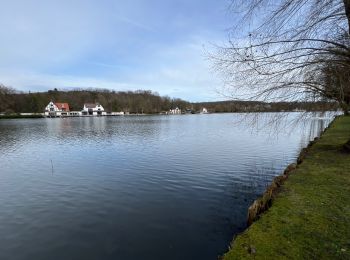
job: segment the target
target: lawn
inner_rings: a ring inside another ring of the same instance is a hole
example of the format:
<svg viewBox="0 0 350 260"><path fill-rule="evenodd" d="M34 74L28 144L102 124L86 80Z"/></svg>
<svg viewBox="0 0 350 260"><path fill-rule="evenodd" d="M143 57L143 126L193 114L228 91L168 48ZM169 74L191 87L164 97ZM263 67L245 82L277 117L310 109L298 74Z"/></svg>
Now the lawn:
<svg viewBox="0 0 350 260"><path fill-rule="evenodd" d="M342 146L350 137L350 116L336 118L336 120L310 149L305 159L290 175L273 201L270 209L266 212L243 233L237 236L232 243L231 250L222 257L227 259L350 259L350 154L342 153Z"/></svg>

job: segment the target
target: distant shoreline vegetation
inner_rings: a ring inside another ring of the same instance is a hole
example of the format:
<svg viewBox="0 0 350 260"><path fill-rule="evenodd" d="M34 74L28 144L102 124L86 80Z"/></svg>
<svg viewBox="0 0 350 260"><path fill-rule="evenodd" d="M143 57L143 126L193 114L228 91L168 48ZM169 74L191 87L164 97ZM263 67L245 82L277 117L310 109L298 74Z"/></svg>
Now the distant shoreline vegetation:
<svg viewBox="0 0 350 260"><path fill-rule="evenodd" d="M56 89L45 92L25 93L0 85L0 108L1 118L32 118L41 117L41 115L20 115L20 113L43 113L46 106L52 100L58 102L66 102L70 104L72 110L80 110L84 103L91 102L97 102L103 105L106 111L123 111L132 114L159 114L177 107L181 109L182 113L199 113L204 107L211 113L238 112L261 112L306 111L329 111L338 109L338 104L334 102L274 102L270 103L255 101L233 101L201 102L193 103L177 98L171 98L167 96L161 96L157 93L148 90L128 91L122 91L118 92L110 90L93 89L61 91Z"/></svg>
<svg viewBox="0 0 350 260"><path fill-rule="evenodd" d="M44 116L40 114L25 115L19 114L0 114L0 119L30 119L44 118Z"/></svg>

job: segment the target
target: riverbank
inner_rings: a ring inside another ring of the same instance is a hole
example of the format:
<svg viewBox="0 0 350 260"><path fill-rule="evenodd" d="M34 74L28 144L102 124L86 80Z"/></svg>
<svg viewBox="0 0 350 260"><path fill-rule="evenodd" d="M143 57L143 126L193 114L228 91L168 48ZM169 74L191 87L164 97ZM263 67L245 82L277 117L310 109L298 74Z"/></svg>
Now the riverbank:
<svg viewBox="0 0 350 260"><path fill-rule="evenodd" d="M224 255L222 259L350 259L350 155L342 152L342 146L350 137L350 117L343 116L336 119L316 143L312 145L297 168L289 173L289 177L279 189L279 192L273 200L271 208L266 212L243 233L237 236L232 243L230 251Z"/></svg>
<svg viewBox="0 0 350 260"><path fill-rule="evenodd" d="M40 114L25 115L17 114L13 114L9 115L0 115L0 119L29 119L40 118L44 118L44 116Z"/></svg>

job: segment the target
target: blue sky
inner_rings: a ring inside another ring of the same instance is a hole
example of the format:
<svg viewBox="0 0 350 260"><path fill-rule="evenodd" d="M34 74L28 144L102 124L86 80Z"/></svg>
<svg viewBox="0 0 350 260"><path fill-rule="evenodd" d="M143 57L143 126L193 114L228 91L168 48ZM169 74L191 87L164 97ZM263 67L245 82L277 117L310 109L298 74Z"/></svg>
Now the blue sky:
<svg viewBox="0 0 350 260"><path fill-rule="evenodd" d="M167 95L193 101L206 101L222 99L215 90L221 86L222 82L210 67L211 63L207 58L206 51L210 51L212 44L223 44L227 38L227 30L232 24L232 16L227 12L228 0L131 0L125 1L113 0L61 0L57 1L27 0L0 0L1 11L0 20L0 82L23 91L43 91L55 88L63 89L76 88L105 88L117 90L131 90L144 89L156 91L161 95Z"/></svg>

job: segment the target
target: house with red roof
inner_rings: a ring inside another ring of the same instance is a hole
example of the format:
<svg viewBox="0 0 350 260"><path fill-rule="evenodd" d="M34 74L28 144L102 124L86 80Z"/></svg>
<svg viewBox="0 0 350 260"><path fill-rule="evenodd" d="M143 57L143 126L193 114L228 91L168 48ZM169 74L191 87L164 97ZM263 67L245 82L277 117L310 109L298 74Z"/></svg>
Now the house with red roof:
<svg viewBox="0 0 350 260"><path fill-rule="evenodd" d="M69 114L70 110L69 104L67 103L55 103L51 101L46 107L45 110L45 116L54 117L62 116L66 116Z"/></svg>
<svg viewBox="0 0 350 260"><path fill-rule="evenodd" d="M64 112L68 112L70 111L69 104L67 103L54 103L54 104L59 110L60 111Z"/></svg>

